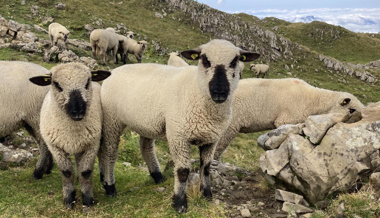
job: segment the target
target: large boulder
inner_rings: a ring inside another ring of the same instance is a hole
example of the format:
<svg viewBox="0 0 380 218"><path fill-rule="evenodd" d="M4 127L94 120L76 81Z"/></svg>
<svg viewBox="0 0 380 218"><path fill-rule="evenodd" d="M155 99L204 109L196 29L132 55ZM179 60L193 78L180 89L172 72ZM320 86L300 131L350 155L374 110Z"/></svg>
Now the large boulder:
<svg viewBox="0 0 380 218"><path fill-rule="evenodd" d="M277 144L276 139L280 144L278 148L266 151L260 158L260 166L263 172L289 186L289 188L297 190L304 195L309 202L314 203L320 201L334 193L341 191L346 191L353 187L359 179L367 179L374 172L380 171L380 158L379 154L380 144L380 102L370 105L362 110L362 120L354 123L344 123L347 119L346 115L332 114L313 116L309 117L306 121L302 133L295 134L297 126L293 126L294 130L289 132L285 140L283 136L279 137L279 132L283 133L287 131L274 130L261 137L261 144L267 144L266 141L270 141L271 144Z"/></svg>

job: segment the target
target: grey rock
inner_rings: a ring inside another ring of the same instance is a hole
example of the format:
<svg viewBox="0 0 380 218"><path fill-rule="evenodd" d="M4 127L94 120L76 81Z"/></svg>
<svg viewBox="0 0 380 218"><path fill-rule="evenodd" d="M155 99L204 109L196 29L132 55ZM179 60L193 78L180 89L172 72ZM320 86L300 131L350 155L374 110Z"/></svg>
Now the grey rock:
<svg viewBox="0 0 380 218"><path fill-rule="evenodd" d="M31 43L27 43L22 46L20 50L23 51L37 53L42 53L42 51L40 47L40 44L37 42L29 42Z"/></svg>
<svg viewBox="0 0 380 218"><path fill-rule="evenodd" d="M155 12L155 17L157 18L161 18L162 19L164 17L161 13Z"/></svg>
<svg viewBox="0 0 380 218"><path fill-rule="evenodd" d="M167 189L163 187L159 187L155 189L157 190L155 191L159 192L163 192Z"/></svg>
<svg viewBox="0 0 380 218"><path fill-rule="evenodd" d="M332 113L334 114L320 115L309 116L305 122L305 128L303 128L303 131L306 136L309 136L309 140L314 144L319 144L321 140L324 136L328 129L330 128L337 123L346 121L350 118L348 114L340 114Z"/></svg>
<svg viewBox="0 0 380 218"><path fill-rule="evenodd" d="M92 50L90 43L87 42L83 40L73 39L68 39L67 42L68 44L72 45L81 49L88 50L88 51Z"/></svg>
<svg viewBox="0 0 380 218"><path fill-rule="evenodd" d="M58 3L55 7L59 10L61 10L65 9L66 5L67 4L62 3Z"/></svg>
<svg viewBox="0 0 380 218"><path fill-rule="evenodd" d="M44 53L43 59L45 62L49 62L52 54L55 54L57 58L59 50L60 49L56 46L54 46L49 49L46 49Z"/></svg>
<svg viewBox="0 0 380 218"><path fill-rule="evenodd" d="M287 125L283 125L278 128L260 136L257 141L259 147L263 148L265 150L272 150L278 148L282 142L286 139L289 133L293 133L295 134L299 133L300 129L298 125L294 125L288 124Z"/></svg>
<svg viewBox="0 0 380 218"><path fill-rule="evenodd" d="M289 160L288 146L286 145L281 145L278 149L266 151L260 158L259 163L260 161L260 167L264 173L269 174L267 175L275 176L288 164Z"/></svg>
<svg viewBox="0 0 380 218"><path fill-rule="evenodd" d="M80 57L80 61L85 64L85 65L91 69L95 69L98 65L95 59L88 57Z"/></svg>
<svg viewBox="0 0 380 218"><path fill-rule="evenodd" d="M380 190L380 172L376 172L376 173L371 174L370 178L370 182L372 186L373 186L375 190Z"/></svg>
<svg viewBox="0 0 380 218"><path fill-rule="evenodd" d="M250 209L242 209L240 212L242 217L251 217L252 216L249 210Z"/></svg>
<svg viewBox="0 0 380 218"><path fill-rule="evenodd" d="M79 61L79 58L73 51L69 50L66 50L62 51L62 52L58 54L58 59L62 62L64 63L71 62Z"/></svg>
<svg viewBox="0 0 380 218"><path fill-rule="evenodd" d="M48 31L41 27L35 24L33 27L37 30L41 32L43 32L47 34L48 34Z"/></svg>
<svg viewBox="0 0 380 218"><path fill-rule="evenodd" d="M314 210L310 208L302 205L290 203L288 202L284 202L282 209L283 211L287 212L291 212L293 211L298 214L308 213L312 213L313 211Z"/></svg>
<svg viewBox="0 0 380 218"><path fill-rule="evenodd" d="M50 17L46 17L42 20L42 24L46 25L53 22L54 20L54 18Z"/></svg>
<svg viewBox="0 0 380 218"><path fill-rule="evenodd" d="M303 196L290 192L278 189L276 189L275 194L275 199L280 201L287 202L295 204L300 204L308 207L309 205L305 199L304 200Z"/></svg>
<svg viewBox="0 0 380 218"><path fill-rule="evenodd" d="M25 163L33 159L34 158L33 154L23 149L18 149L14 150L6 147L7 146L1 145L0 146L0 154L2 157L2 161L12 163L20 164Z"/></svg>

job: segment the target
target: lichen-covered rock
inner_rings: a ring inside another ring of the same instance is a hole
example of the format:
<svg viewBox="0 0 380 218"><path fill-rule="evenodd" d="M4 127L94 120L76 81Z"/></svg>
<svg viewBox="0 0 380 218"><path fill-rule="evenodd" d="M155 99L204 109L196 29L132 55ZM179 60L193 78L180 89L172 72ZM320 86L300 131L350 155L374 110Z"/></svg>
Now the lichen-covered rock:
<svg viewBox="0 0 380 218"><path fill-rule="evenodd" d="M0 156L1 161L6 162L20 164L30 161L32 158L33 160L33 154L25 150L21 149L11 149L5 146L0 143Z"/></svg>
<svg viewBox="0 0 380 218"><path fill-rule="evenodd" d="M66 50L62 51L62 52L58 54L58 58L61 62L65 63L70 62L79 61L79 58L73 51L69 50Z"/></svg>
<svg viewBox="0 0 380 218"><path fill-rule="evenodd" d="M368 106L362 110L362 120L354 123L347 123L339 122L332 126L325 134L321 134L322 138L317 146L308 140L310 136L290 133L287 138L283 141L278 149L266 151L260 158L260 167L267 175L275 177L292 188L300 191L311 203L315 203L336 192L348 190L360 179L368 178L371 173L379 170L380 156L379 157L380 141L380 102ZM304 131L306 135L315 132L318 128L318 120L328 120L329 125L320 124L325 127L331 125L331 120L339 120L344 121L346 118L333 115L321 115L320 119L314 119L315 125L306 125L309 130Z"/></svg>
<svg viewBox="0 0 380 218"><path fill-rule="evenodd" d="M95 69L98 65L96 60L92 58L88 57L80 57L80 61L90 68L91 69Z"/></svg>
<svg viewBox="0 0 380 218"><path fill-rule="evenodd" d="M301 130L300 125L286 124L287 125L283 125L276 129L260 136L257 141L258 146L264 149L265 150L270 150L278 148L281 144L287 137L290 133L298 134Z"/></svg>

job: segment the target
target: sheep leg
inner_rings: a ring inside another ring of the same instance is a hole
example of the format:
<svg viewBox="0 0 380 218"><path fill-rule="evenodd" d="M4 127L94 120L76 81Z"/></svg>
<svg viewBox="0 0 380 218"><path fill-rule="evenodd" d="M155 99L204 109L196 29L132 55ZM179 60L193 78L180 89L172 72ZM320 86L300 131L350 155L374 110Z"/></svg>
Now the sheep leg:
<svg viewBox="0 0 380 218"><path fill-rule="evenodd" d="M221 157L222 155L230 144L233 139L235 138L239 131L237 130L236 130L230 126L222 136L216 146L216 149L214 155L214 160L221 161Z"/></svg>
<svg viewBox="0 0 380 218"><path fill-rule="evenodd" d="M153 139L146 138L142 136L140 136L140 141L139 139L140 146L140 150L145 161L148 167L150 174L155 181L156 185L164 182L165 180L163 176L162 175L159 163L156 156L155 149L155 140Z"/></svg>
<svg viewBox="0 0 380 218"><path fill-rule="evenodd" d="M103 50L105 49L100 48L99 51L99 56L103 65L105 65L106 61L106 51Z"/></svg>
<svg viewBox="0 0 380 218"><path fill-rule="evenodd" d="M98 146L93 146L92 149L86 151L82 153L75 156L77 164L77 171L79 175L79 181L81 188L83 203L83 205L87 206L91 206L94 204L93 191L92 177L94 165L95 160L98 149L97 150Z"/></svg>
<svg viewBox="0 0 380 218"><path fill-rule="evenodd" d="M113 55L114 63L117 64L118 64L117 54L118 48L118 46L115 46L113 49Z"/></svg>
<svg viewBox="0 0 380 218"><path fill-rule="evenodd" d="M57 163L59 169L61 173L62 182L63 190L63 195L64 201L66 208L71 209L75 208L74 207L75 201L75 196L74 179L75 173L72 162L70 161L69 156L69 155L62 150L54 146L49 146L50 151L52 152L53 156Z"/></svg>
<svg viewBox="0 0 380 218"><path fill-rule="evenodd" d="M266 77L265 76L265 73L262 73L262 78Z"/></svg>
<svg viewBox="0 0 380 218"><path fill-rule="evenodd" d="M135 54L136 60L137 58L138 63L141 63L142 56L138 55L140 54Z"/></svg>
<svg viewBox="0 0 380 218"><path fill-rule="evenodd" d="M175 176L174 187L173 206L176 211L180 214L182 213L186 213L187 209L187 198L186 194L187 190L187 181L190 171L191 167L190 150L190 146L188 143L181 141L169 141L169 147L172 158L174 162L174 178Z"/></svg>
<svg viewBox="0 0 380 218"><path fill-rule="evenodd" d="M212 195L210 183L210 168L211 162L213 159L216 144L206 144L199 147L200 157L200 182L201 182L200 186L200 190L206 199L211 201L212 199Z"/></svg>
<svg viewBox="0 0 380 218"><path fill-rule="evenodd" d="M120 125L116 123L114 118L109 118L105 108L104 111L104 121L102 133L102 138L101 143L98 154L99 163L100 179L107 194L105 195L115 197L117 193L115 187L114 168L118 153L118 145L120 140L120 136L125 126Z"/></svg>
<svg viewBox="0 0 380 218"><path fill-rule="evenodd" d="M53 48L54 44L54 38L51 34L50 37L51 41L51 45Z"/></svg>
<svg viewBox="0 0 380 218"><path fill-rule="evenodd" d="M259 78L259 73L256 73L256 78Z"/></svg>

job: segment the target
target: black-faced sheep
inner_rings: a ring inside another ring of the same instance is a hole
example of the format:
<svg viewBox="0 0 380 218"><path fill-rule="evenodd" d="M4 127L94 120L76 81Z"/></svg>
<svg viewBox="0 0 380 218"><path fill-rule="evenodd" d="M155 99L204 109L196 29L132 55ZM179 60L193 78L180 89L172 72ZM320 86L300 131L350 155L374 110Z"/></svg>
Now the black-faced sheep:
<svg viewBox="0 0 380 218"><path fill-rule="evenodd" d="M83 205L90 206L94 204L93 195L92 177L94 164L99 148L101 134L102 118L102 113L100 97L100 85L91 81L99 81L108 77L110 73L106 71L99 71L91 72L85 65L78 63L70 63L55 66L51 70L49 75L34 77L30 78L30 81L37 85L44 86L51 85L50 89L45 98L41 110L40 124L42 136L56 161L61 174L63 186L63 196L66 207L72 209L75 202L75 191L74 184L75 172L71 161L69 155L74 155L77 163L77 170L82 193Z"/></svg>
<svg viewBox="0 0 380 218"><path fill-rule="evenodd" d="M149 43L144 40L138 42L135 40L131 38L127 38L128 49L128 53L130 54L134 54L139 64L140 62L141 64L142 56L144 54L146 47L146 45ZM127 61L129 61L128 54L126 57Z"/></svg>
<svg viewBox="0 0 380 218"><path fill-rule="evenodd" d="M269 77L269 66L265 64L251 64L250 66L250 70L254 71L255 73L256 71L256 78L258 78L260 74L262 74L262 78L266 77L265 76Z"/></svg>
<svg viewBox="0 0 380 218"><path fill-rule="evenodd" d="M178 67L189 66L189 64L181 58L179 57L179 53L175 52L171 52L169 55L169 57L167 65L174 66L174 67Z"/></svg>
<svg viewBox="0 0 380 218"><path fill-rule="evenodd" d="M116 58L117 53L119 44L119 39L116 33L111 30L97 29L96 29L91 32L90 37L90 42L92 49L92 53L95 60L98 55L101 60L102 64L105 64L107 51L112 51L114 62L117 65L118 61Z"/></svg>
<svg viewBox="0 0 380 218"><path fill-rule="evenodd" d="M230 123L232 97L239 80L239 73L238 60L251 61L258 58L259 54L241 50L226 40L213 40L196 49L182 52L183 57L193 60L199 60L198 66L181 67L181 68L163 65L153 64L126 65L114 69L110 78L105 81L102 86L101 96L104 116L102 143L99 153L99 163L102 181L107 195L116 196L114 172L114 166L117 156L118 145L122 131L127 126L140 135L140 147L150 173L157 184L164 180L154 150L154 139L166 139L175 165L174 170L175 180L174 189L173 206L178 213L186 212L187 208L186 189L186 184L191 165L190 156L190 145L195 145L199 147L201 161L200 172L202 193L208 200L212 198L209 175L209 170L215 147L217 142Z"/></svg>
<svg viewBox="0 0 380 218"><path fill-rule="evenodd" d="M51 46L57 46L58 42L59 39L63 40L65 44L65 48L67 49L67 45L66 42L69 36L70 32L62 25L58 23L54 22L49 25L48 30L49 37L51 40Z"/></svg>
<svg viewBox="0 0 380 218"><path fill-rule="evenodd" d="M219 141L215 152L214 159L220 161L221 155L238 133L250 133L274 129L284 124L295 124L304 122L308 116L327 113L346 113L351 114L356 111L360 112L363 107L363 105L356 97L349 93L326 90L314 87L302 80L290 78L288 79L245 79L240 81L238 87L235 92L232 107L233 114L231 123L227 130Z"/></svg>
<svg viewBox="0 0 380 218"><path fill-rule="evenodd" d="M40 111L43 101L48 90L46 87L39 87L32 84L27 80L31 77L49 73L48 70L38 65L32 63L15 61L0 61L0 73L1 77L0 84L0 137L6 136L20 128L23 127L37 140L40 156L33 174L33 177L40 180L44 174L49 174L53 166L53 161L52 156L42 138L39 125L40 119Z"/></svg>

